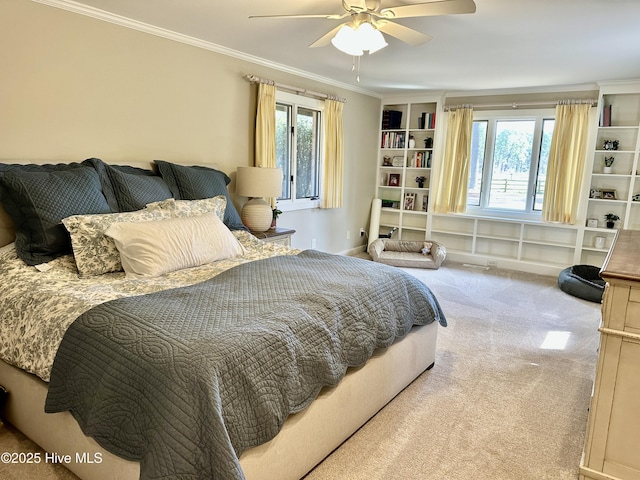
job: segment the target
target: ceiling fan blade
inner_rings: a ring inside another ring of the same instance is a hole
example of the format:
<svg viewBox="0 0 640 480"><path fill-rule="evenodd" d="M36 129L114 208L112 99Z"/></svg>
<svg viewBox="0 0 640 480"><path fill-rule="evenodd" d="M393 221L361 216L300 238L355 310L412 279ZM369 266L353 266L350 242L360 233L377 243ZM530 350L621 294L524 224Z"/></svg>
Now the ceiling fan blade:
<svg viewBox="0 0 640 480"><path fill-rule="evenodd" d="M333 29L310 45L309 44L309 48L321 47L324 46L328 45L331 41L331 40L337 33L343 25L344 24L341 24Z"/></svg>
<svg viewBox="0 0 640 480"><path fill-rule="evenodd" d="M385 18L392 19L427 16L433 16L455 14L474 13L476 10L476 6L473 0L437 0L431 2L385 8L380 11L380 15Z"/></svg>
<svg viewBox="0 0 640 480"><path fill-rule="evenodd" d="M346 13L344 14L305 14L283 15L252 15L248 18L322 18L334 20L339 20L344 18L350 14Z"/></svg>
<svg viewBox="0 0 640 480"><path fill-rule="evenodd" d="M412 46L417 46L425 43L431 40L432 37L407 27L391 22L381 21L376 23L376 27L382 32L392 36Z"/></svg>

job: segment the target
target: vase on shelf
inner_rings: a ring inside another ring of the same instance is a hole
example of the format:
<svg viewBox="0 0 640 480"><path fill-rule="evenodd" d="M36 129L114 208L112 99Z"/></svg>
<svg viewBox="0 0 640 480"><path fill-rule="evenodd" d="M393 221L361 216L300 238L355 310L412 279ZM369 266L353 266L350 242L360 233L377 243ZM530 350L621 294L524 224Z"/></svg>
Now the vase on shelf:
<svg viewBox="0 0 640 480"><path fill-rule="evenodd" d="M415 148L415 138L412 136L409 137L408 147L411 149Z"/></svg>
<svg viewBox="0 0 640 480"><path fill-rule="evenodd" d="M616 157L610 156L608 157L604 157L604 160L603 173L608 174L612 173L612 168L615 158Z"/></svg>

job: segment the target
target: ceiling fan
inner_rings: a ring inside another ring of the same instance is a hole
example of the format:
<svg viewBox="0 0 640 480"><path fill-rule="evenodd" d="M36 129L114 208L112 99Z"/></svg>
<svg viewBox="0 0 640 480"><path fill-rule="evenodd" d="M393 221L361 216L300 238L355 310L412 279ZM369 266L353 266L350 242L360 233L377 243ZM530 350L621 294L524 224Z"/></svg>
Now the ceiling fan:
<svg viewBox="0 0 640 480"><path fill-rule="evenodd" d="M380 8L381 0L341 0L345 12L340 14L312 14L250 16L250 18L323 18L331 20L340 20L350 17L348 21L336 27L310 45L310 47L322 47L331 43L343 52L356 56L362 55L365 50L371 54L388 45L380 32L387 34L413 46L420 45L429 41L432 37L394 22L393 20L404 18L455 14L472 13L476 12L476 6L473 0L435 0L428 2L384 8Z"/></svg>

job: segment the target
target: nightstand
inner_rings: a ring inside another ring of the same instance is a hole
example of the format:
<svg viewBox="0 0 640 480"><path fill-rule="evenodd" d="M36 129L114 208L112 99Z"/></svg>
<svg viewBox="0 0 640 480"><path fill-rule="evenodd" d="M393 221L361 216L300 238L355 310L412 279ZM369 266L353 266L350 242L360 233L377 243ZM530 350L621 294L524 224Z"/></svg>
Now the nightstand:
<svg viewBox="0 0 640 480"><path fill-rule="evenodd" d="M265 232L250 232L258 238L268 242L279 244L287 246L291 246L291 238L295 231L295 230L286 228L276 227L277 228L270 229Z"/></svg>

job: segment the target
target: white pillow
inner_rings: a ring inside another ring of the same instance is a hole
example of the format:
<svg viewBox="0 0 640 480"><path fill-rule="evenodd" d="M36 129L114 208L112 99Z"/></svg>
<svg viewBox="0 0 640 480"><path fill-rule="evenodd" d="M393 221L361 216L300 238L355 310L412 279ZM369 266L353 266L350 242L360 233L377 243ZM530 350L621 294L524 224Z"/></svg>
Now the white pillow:
<svg viewBox="0 0 640 480"><path fill-rule="evenodd" d="M167 210L144 210L139 211L107 214L79 215L70 216L62 220L63 223L70 235L72 244L75 262L81 277L100 275L111 272L122 271L120 255L112 239L103 234L112 224L122 222L144 222L171 218L171 212Z"/></svg>
<svg viewBox="0 0 640 480"><path fill-rule="evenodd" d="M113 239L120 254L121 262L127 277L138 278L158 276L172 271L201 265L215 261L244 255L244 248L230 231L214 213L208 213L203 215L175 218L150 222L136 223L117 223L110 226L105 234Z"/></svg>

